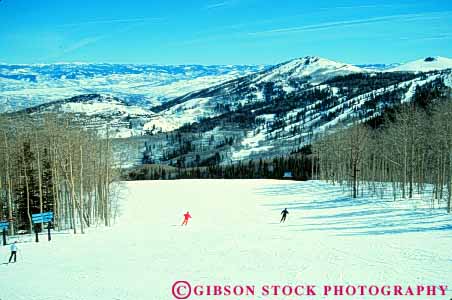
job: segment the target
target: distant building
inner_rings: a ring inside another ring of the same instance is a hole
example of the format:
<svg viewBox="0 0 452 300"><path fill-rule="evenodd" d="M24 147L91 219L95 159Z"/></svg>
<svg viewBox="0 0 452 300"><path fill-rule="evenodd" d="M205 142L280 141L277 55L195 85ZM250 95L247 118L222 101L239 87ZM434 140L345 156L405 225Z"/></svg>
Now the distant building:
<svg viewBox="0 0 452 300"><path fill-rule="evenodd" d="M293 178L293 175L291 171L285 171L283 177L284 178Z"/></svg>

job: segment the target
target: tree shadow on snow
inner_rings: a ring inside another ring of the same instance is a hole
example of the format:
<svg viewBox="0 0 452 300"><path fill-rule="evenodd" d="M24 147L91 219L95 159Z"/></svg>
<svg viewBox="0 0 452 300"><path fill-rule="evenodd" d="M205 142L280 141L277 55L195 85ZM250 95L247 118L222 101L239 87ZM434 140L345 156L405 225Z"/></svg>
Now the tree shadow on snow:
<svg viewBox="0 0 452 300"><path fill-rule="evenodd" d="M262 205L277 211L287 208L292 212L288 226L294 231L329 231L340 236L373 235L398 234L417 232L429 232L448 231L452 230L452 216L447 214L445 210L426 208L402 208L392 207L393 204L403 203L411 200L401 200L394 202L390 197L381 199L368 197L358 198L352 198L340 188L317 182L308 183L304 182L285 185L274 185L261 188L256 192L261 195L272 196L298 196L307 199L272 203ZM304 216L306 211L310 211L308 216Z"/></svg>

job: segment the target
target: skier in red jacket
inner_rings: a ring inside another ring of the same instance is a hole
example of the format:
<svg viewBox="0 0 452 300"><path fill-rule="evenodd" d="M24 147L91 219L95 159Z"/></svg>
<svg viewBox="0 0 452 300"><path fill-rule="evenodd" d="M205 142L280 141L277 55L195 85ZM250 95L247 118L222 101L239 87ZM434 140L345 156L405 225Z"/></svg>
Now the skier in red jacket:
<svg viewBox="0 0 452 300"><path fill-rule="evenodd" d="M191 218L191 216L188 211L186 212L188 213L184 214L184 220L182 224L182 226L187 225L189 218Z"/></svg>

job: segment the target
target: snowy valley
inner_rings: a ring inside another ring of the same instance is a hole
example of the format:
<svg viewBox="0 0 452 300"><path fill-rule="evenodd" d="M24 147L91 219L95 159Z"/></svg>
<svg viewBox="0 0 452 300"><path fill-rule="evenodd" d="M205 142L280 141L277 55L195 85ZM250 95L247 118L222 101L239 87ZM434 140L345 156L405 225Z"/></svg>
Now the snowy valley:
<svg viewBox="0 0 452 300"><path fill-rule="evenodd" d="M61 63L58 64L15 65L0 64L0 112L10 112L50 102L85 94L106 94L120 98L129 104L135 104L143 106L156 105L160 104L171 98L199 89L248 74L263 68L263 66L211 66L191 65L169 66L117 64Z"/></svg>

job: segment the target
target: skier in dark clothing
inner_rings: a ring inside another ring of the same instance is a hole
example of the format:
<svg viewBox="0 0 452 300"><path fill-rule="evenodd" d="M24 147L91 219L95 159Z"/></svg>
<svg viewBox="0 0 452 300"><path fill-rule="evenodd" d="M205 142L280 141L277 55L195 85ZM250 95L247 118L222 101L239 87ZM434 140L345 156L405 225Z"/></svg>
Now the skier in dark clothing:
<svg viewBox="0 0 452 300"><path fill-rule="evenodd" d="M280 223L282 222L284 223L286 219L287 214L289 214L288 210L287 209L286 207L282 212L281 211L282 217Z"/></svg>
<svg viewBox="0 0 452 300"><path fill-rule="evenodd" d="M13 244L12 243L10 247L11 253L11 255L9 259L8 263L12 263L11 262L14 256L14 264L16 261L17 245L16 246L17 241L16 240Z"/></svg>

